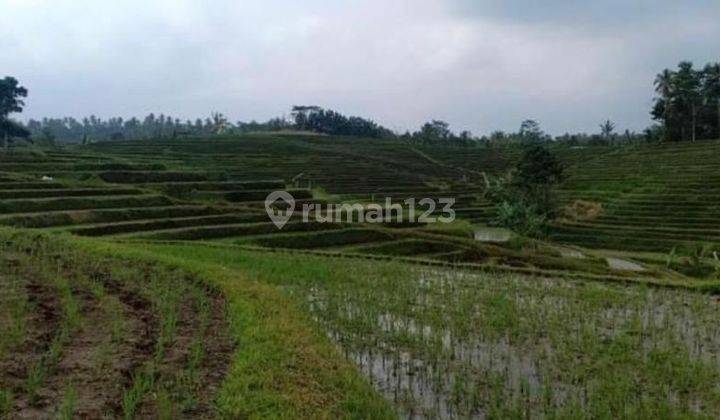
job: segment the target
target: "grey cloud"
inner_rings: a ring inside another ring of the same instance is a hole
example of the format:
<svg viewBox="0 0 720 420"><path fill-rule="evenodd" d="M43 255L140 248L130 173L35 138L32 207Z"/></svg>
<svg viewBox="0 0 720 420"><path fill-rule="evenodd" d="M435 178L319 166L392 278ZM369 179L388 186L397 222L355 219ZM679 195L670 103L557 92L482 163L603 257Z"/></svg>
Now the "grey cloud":
<svg viewBox="0 0 720 420"><path fill-rule="evenodd" d="M480 16L515 21L568 25L599 26L616 29L637 30L635 26L667 18L680 20L689 17L694 17L710 14L717 17L720 12L720 3L714 0L690 0L686 1L666 0L607 0L589 1L567 0L452 0L454 11L467 16Z"/></svg>
<svg viewBox="0 0 720 420"><path fill-rule="evenodd" d="M716 23L719 5L715 2L622 1L586 2L556 0L543 2L446 0L252 1L160 0L156 1L0 0L0 70L19 78L31 91L25 117L72 115L127 116L161 112L183 118L207 115L212 110L222 111L234 119L264 119L284 113L293 103L317 103L349 113L365 115L396 129L414 128L429 118L445 118L458 130L467 128L482 134L497 129L516 129L523 118L537 118L552 133L577 130L596 131L599 120L612 117L621 128L640 129L650 123L648 113L654 73L687 57L699 63L720 59L720 29Z"/></svg>

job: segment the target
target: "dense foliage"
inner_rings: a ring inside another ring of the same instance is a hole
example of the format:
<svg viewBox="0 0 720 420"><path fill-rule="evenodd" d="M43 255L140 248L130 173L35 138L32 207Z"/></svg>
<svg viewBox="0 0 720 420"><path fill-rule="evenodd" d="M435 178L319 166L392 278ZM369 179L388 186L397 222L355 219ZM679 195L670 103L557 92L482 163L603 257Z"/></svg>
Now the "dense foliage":
<svg viewBox="0 0 720 420"><path fill-rule="evenodd" d="M120 117L110 118L106 120L95 116L84 118L80 121L72 117L58 118L45 118L39 121L32 119L25 125L34 138L52 140L80 142L87 142L107 140L163 138L174 138L192 136L206 136L232 134L241 134L254 131L274 131L293 127L287 121L277 118L264 123L252 122L246 123L241 121L234 124L230 123L224 115L219 113L212 113L209 118L184 121L164 114L156 115L152 113L141 119L134 117L127 119Z"/></svg>
<svg viewBox="0 0 720 420"><path fill-rule="evenodd" d="M388 138L396 136L391 130L381 126L370 120L354 116L347 117L333 110L326 110L317 106L293 106L292 114L296 129L305 130L332 135L342 135L373 138Z"/></svg>
<svg viewBox="0 0 720 420"><path fill-rule="evenodd" d="M506 176L491 180L487 179L486 197L494 204L498 212L493 222L496 225L508 228L523 235L532 236L540 236L544 233L547 222L557 217L557 205L554 195L554 189L564 178L564 167L551 152L541 145L529 146L515 168Z"/></svg>
<svg viewBox="0 0 720 420"><path fill-rule="evenodd" d="M128 139L175 138L183 137L243 134L255 132L268 132L284 130L306 130L324 134L379 138L394 137L392 131L360 117L347 117L337 112L316 107L295 107L293 112L293 122L283 118L273 118L265 122L252 121L231 123L223 114L213 112L209 118L183 121L168 115L152 113L141 119L134 117L127 119L116 117L105 119L92 116L78 120L72 117L56 118L32 119L25 125L33 137L39 139L79 142ZM295 108L308 109L307 111L297 111Z"/></svg>
<svg viewBox="0 0 720 420"><path fill-rule="evenodd" d="M720 63L708 63L702 70L694 70L692 62L681 62L675 72L667 69L656 76L655 84L657 96L652 110L652 117L663 123L665 139L676 141L718 138L720 134Z"/></svg>
<svg viewBox="0 0 720 420"><path fill-rule="evenodd" d="M9 114L22 112L24 104L23 98L27 97L28 92L26 88L20 86L18 81L12 77L6 77L0 80L0 146L7 146L11 139L17 137L26 138L29 134L22 126L9 118Z"/></svg>

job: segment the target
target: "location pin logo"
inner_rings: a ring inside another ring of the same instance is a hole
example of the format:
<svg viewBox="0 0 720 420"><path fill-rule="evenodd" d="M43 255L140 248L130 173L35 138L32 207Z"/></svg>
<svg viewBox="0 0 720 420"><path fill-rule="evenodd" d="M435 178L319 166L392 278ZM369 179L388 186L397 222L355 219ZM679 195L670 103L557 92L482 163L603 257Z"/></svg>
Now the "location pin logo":
<svg viewBox="0 0 720 420"><path fill-rule="evenodd" d="M295 209L295 201L293 196L289 193L285 191L274 191L267 196L265 202L265 208L268 215L277 228L282 229L290 219Z"/></svg>

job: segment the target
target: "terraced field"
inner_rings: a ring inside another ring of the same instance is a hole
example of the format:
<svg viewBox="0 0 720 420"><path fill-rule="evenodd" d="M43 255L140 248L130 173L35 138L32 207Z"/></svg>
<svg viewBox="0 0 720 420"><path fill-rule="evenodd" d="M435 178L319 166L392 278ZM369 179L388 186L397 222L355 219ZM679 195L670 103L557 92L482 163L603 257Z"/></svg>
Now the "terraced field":
<svg viewBox="0 0 720 420"><path fill-rule="evenodd" d="M720 196L717 189L720 145L716 142L702 142L696 144L654 146L617 151L600 156L575 169L563 192L566 197L594 201L602 204L604 212L591 220L565 221L555 232L553 239L571 243L581 243L586 246L643 251L668 252L676 247L690 249L707 244L711 248L716 250L720 241L717 230L720 220Z"/></svg>
<svg viewBox="0 0 720 420"><path fill-rule="evenodd" d="M517 148L412 147L399 142L313 136L256 135L237 138L108 142L53 150L21 149L0 156L0 225L23 230L3 229L1 282L9 297L0 311L0 322L12 332L0 344L0 363L8 374L0 377L0 411L26 417L59 415L144 417L162 414L241 416L340 416L356 403L362 413L390 415L390 410L347 363L355 362L402 415L451 416L537 414L563 417L562 404L613 414L621 407L645 413L638 400L600 399L604 383L587 383L578 364L572 378L551 370L571 359L576 349L563 347L561 336L579 331L595 334L599 324L611 319L617 334L630 337L636 318L619 314L623 311L644 315L658 298L636 283L686 289L663 291L668 301L702 307L702 311L688 315L666 309L673 320L705 325L713 310L702 292L720 290L718 262L712 251L720 251L720 196L714 184L720 165L720 142L624 147L555 147L570 173L559 194L567 208L591 208L587 213L570 211L552 227L550 241L479 241L494 211L483 198L483 174L507 171L521 153ZM429 225L388 220L381 224L303 222L298 213L279 231L266 214L263 200L273 190L289 190L299 203L380 203L391 199L453 197L459 220L449 225ZM556 355L523 354L528 347L540 352L531 317L514 318L517 307L527 306L548 323L589 310L588 324L573 324L554 330L550 346L559 351ZM693 398L674 398L689 406L698 402L718 408L717 399L701 390L714 379L705 377L691 384ZM532 358L532 362L506 359L500 372L473 347ZM493 322L476 314L465 318L442 301L483 314L498 306L507 317ZM300 372L298 377L284 378L280 362L257 358L268 351L267 345ZM683 337L661 334L661 326L651 331L655 345L676 351ZM371 274L383 290L361 285L359 275L375 267L392 267L393 274ZM342 275L342 266L351 280L346 293L327 282ZM236 348L237 339L253 343L261 336L263 341L252 355ZM412 296L423 296L436 310L411 308ZM652 381L669 376L648 370L637 380ZM318 279L295 283L293 264L305 270L300 275ZM605 344L590 338L576 342L599 351ZM682 413L686 407L673 403L657 413ZM293 390L292 396L279 396L274 380ZM565 302L555 311L544 311L540 302ZM468 332L468 322L483 326L489 335ZM710 352L690 349L681 363ZM99 335L88 326L118 324ZM326 336L345 350L347 359L338 356ZM291 306L292 320L271 309ZM279 326L296 322L300 337ZM283 266L288 279L279 279L273 262ZM438 333L444 322L451 324L450 338ZM502 337L503 328L520 329L514 337ZM307 392L318 399L307 404L299 397ZM290 342L303 354L286 354ZM208 337L209 347L199 351L201 337ZM249 273L262 280L237 282ZM660 389L641 398L661 399ZM360 307L368 308L367 315L352 315ZM614 308L610 317L599 301ZM648 358L650 353L637 351L633 357ZM515 291L512 297L501 295L504 288ZM401 374L388 376L387 365ZM114 251L128 258L108 257Z"/></svg>
<svg viewBox="0 0 720 420"><path fill-rule="evenodd" d="M570 205L579 200L600 205L602 210L592 217L566 218L556 225L551 239L559 242L595 248L634 251L669 252L674 248L692 248L705 245L718 250L718 228L720 220L720 197L716 186L718 179L720 142L707 141L688 144L641 145L620 147L556 147L556 152L568 169L568 178L559 193L565 204ZM424 150L438 161L465 168L491 171L504 171L519 155L517 150L502 150L496 153L480 149L461 151L444 148ZM499 156L494 165L487 162L492 156Z"/></svg>
<svg viewBox="0 0 720 420"><path fill-rule="evenodd" d="M81 149L49 152L42 156L20 157L9 164L5 182L0 183L0 196L7 196L0 206L0 224L65 231L83 236L108 237L126 241L217 241L243 247L269 247L300 252L308 250L297 243L313 243L312 252L382 258L400 257L435 264L461 263L480 270L491 269L554 276L560 271L563 276L580 277L605 276L609 279L651 277L653 273L612 272L601 257L569 262L557 249L547 248L542 255L528 256L521 250L476 242L468 225L458 230L435 230L416 225L399 229L392 224L368 227L361 235L353 224L302 223L297 217L280 232L268 219L263 208L263 200L271 190L288 189L299 202L349 200L356 202L384 202L386 196L398 201L413 197L454 197L458 216L472 223L483 222L492 212L483 199L479 172L436 163L425 153L398 143L357 140L332 141L324 138L277 138L262 136L237 139L102 143ZM62 172L46 170L61 161ZM147 163L147 156L158 156L155 163ZM51 177L54 181L38 182L43 177Z"/></svg>

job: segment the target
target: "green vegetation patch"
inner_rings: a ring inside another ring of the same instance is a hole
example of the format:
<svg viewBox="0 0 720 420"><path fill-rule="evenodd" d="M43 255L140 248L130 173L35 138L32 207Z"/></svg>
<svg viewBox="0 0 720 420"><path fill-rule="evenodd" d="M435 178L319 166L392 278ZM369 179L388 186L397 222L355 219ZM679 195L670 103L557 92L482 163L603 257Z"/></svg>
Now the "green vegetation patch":
<svg viewBox="0 0 720 420"><path fill-rule="evenodd" d="M84 197L57 198L37 199L3 200L0 204L0 214L15 213L24 213L54 211L82 209L95 209L120 207L167 206L173 204L173 201L164 196L156 195L135 195L131 196Z"/></svg>
<svg viewBox="0 0 720 420"><path fill-rule="evenodd" d="M362 246L354 247L346 250L354 252L383 255L406 256L410 256L440 253L444 253L461 250L463 248L455 244L443 242L415 239L406 239L400 241Z"/></svg>
<svg viewBox="0 0 720 420"><path fill-rule="evenodd" d="M70 232L83 236L99 236L151 231L180 228L190 226L215 225L259 222L268 219L266 214L247 213L245 214L240 213L238 214L216 215L185 218L163 219L159 219L147 221L139 221L119 223L113 223L95 226L74 228L70 229Z"/></svg>
<svg viewBox="0 0 720 420"><path fill-rule="evenodd" d="M138 238L157 240L203 240L225 238L237 236L245 236L269 234L279 232L278 228L272 223L266 222L262 223L251 223L236 225L214 226L209 226L189 228L172 230L163 232L138 234L132 237ZM343 224L292 222L285 225L282 231L289 232L315 231L341 229Z"/></svg>
<svg viewBox="0 0 720 420"><path fill-rule="evenodd" d="M178 206L128 208L66 211L49 212L37 214L10 216L0 217L0 224L17 227L36 228L44 228L69 225L118 222L162 218L194 217L235 212L233 208L221 207L176 205Z"/></svg>
<svg viewBox="0 0 720 420"><path fill-rule="evenodd" d="M107 171L99 174L99 177L104 181L112 183L133 183L131 184L158 182L178 182L207 181L211 178L208 174L197 172L153 172L131 171Z"/></svg>
<svg viewBox="0 0 720 420"><path fill-rule="evenodd" d="M355 244L362 243L388 241L393 240L394 236L389 232L380 230L366 229L356 229L346 229L337 231L315 232L307 234L275 235L252 240L252 243L265 247L276 248L309 249L324 248Z"/></svg>

